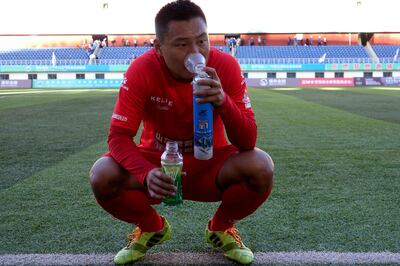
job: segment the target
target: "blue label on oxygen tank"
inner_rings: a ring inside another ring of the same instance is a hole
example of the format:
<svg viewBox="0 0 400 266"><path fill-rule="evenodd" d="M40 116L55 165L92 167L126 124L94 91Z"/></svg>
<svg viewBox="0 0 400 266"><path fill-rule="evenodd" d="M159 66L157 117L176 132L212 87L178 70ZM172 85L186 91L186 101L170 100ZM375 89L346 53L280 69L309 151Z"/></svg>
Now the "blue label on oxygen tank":
<svg viewBox="0 0 400 266"><path fill-rule="evenodd" d="M194 154L197 159L202 159L204 160L212 158L212 148L213 140L212 142L213 128L213 108L211 103L197 103L195 99L199 96L195 96L193 100L194 124L194 148L195 154Z"/></svg>

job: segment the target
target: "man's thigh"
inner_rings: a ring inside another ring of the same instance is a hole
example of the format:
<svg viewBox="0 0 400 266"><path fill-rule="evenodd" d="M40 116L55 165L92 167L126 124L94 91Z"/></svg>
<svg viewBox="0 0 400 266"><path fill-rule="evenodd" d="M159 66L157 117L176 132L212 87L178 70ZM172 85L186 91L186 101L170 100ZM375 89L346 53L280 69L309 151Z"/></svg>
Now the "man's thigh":
<svg viewBox="0 0 400 266"><path fill-rule="evenodd" d="M216 186L216 179L220 170L228 158L238 153L238 149L231 145L224 146L214 149L214 153L212 158L208 160L198 160L194 158L193 154L183 154L182 186L184 199L189 200L207 202L220 201L222 196L220 189ZM155 151L151 151L139 148L140 152L145 159L158 167L160 167L161 152ZM149 198L150 202L153 204L159 203L159 201ZM111 156L109 152L103 156Z"/></svg>
<svg viewBox="0 0 400 266"><path fill-rule="evenodd" d="M212 158L208 160L196 160L192 154L184 156L183 171L186 175L183 176L182 186L183 188L183 198L189 200L207 202L220 201L222 197L222 191L217 187L216 180L219 172L222 167L228 158L238 153L238 149L230 145L214 149Z"/></svg>

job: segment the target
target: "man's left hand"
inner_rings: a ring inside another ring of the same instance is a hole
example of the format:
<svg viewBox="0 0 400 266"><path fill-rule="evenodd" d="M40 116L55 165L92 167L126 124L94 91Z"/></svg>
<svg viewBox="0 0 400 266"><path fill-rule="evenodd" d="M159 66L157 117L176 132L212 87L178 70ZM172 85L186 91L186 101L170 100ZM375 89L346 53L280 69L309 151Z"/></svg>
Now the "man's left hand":
<svg viewBox="0 0 400 266"><path fill-rule="evenodd" d="M214 68L209 67L205 67L203 70L211 77L208 79L202 79L198 81L199 88L196 89L193 93L194 95L203 97L197 99L197 102L200 103L210 102L215 107L219 107L224 103L225 99L225 94L222 88L220 80Z"/></svg>

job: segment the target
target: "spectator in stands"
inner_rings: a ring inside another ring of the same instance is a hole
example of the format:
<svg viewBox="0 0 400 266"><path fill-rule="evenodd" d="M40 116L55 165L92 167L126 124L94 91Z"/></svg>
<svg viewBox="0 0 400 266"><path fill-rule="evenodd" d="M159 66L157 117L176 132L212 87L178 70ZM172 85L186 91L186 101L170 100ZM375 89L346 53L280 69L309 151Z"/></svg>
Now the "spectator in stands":
<svg viewBox="0 0 400 266"><path fill-rule="evenodd" d="M240 46L242 43L242 41L240 37L239 36L236 40L236 46Z"/></svg>
<svg viewBox="0 0 400 266"><path fill-rule="evenodd" d="M137 39L134 39L133 43L134 47L137 47L138 43L137 45Z"/></svg>
<svg viewBox="0 0 400 266"><path fill-rule="evenodd" d="M236 44L237 46L236 39L234 37L230 37L229 40L229 50L232 52L235 48L236 50Z"/></svg>
<svg viewBox="0 0 400 266"><path fill-rule="evenodd" d="M235 37L232 37L230 38L231 42L230 40L231 44L230 49L232 56L236 56L237 46L237 41Z"/></svg>
<svg viewBox="0 0 400 266"><path fill-rule="evenodd" d="M262 40L260 35L258 35L257 40L257 45L260 46L262 45Z"/></svg>
<svg viewBox="0 0 400 266"><path fill-rule="evenodd" d="M88 51L89 59L89 64L93 64L98 63L98 55L100 51L101 45L101 44L100 40L95 40L92 45L90 51Z"/></svg>
<svg viewBox="0 0 400 266"><path fill-rule="evenodd" d="M290 46L291 44L291 38L292 37L288 36L288 40L287 45Z"/></svg>
<svg viewBox="0 0 400 266"><path fill-rule="evenodd" d="M321 46L322 42L320 34L318 37L318 46Z"/></svg>
<svg viewBox="0 0 400 266"><path fill-rule="evenodd" d="M328 45L327 44L327 38L325 37L324 36L323 41L324 46Z"/></svg>
<svg viewBox="0 0 400 266"><path fill-rule="evenodd" d="M93 43L94 42L90 42L88 45L87 49L86 53L87 51L88 56L89 56L94 52Z"/></svg>
<svg viewBox="0 0 400 266"><path fill-rule="evenodd" d="M101 43L101 48L107 47L107 38L104 38L102 42Z"/></svg>
<svg viewBox="0 0 400 266"><path fill-rule="evenodd" d="M255 42L254 43L254 39L252 36L249 40L249 44L250 46L254 46Z"/></svg>
<svg viewBox="0 0 400 266"><path fill-rule="evenodd" d="M89 44L88 43L87 39L84 39L81 46L82 49L88 49Z"/></svg>
<svg viewBox="0 0 400 266"><path fill-rule="evenodd" d="M98 203L108 212L118 219L138 226L129 238L129 244L114 257L115 264L126 264L142 259L153 245L158 245L171 238L171 228L167 220L154 209L150 204L159 204L164 197L174 195L175 189L172 178L160 170L160 157L167 140L178 140L183 156L183 195L185 199L197 201L221 201L220 206L206 227L206 238L211 245L222 250L228 258L242 264L251 263L254 256L251 250L244 245L233 225L254 212L268 197L272 189L273 169L273 161L267 153L255 147L257 130L254 114L241 71L236 59L214 48L210 48L206 19L200 7L188 0L177 0L166 5L160 9L155 19L156 31L155 47L133 61L126 73L122 84L111 120L108 141L110 151L98 160L93 166L90 172L91 185ZM206 59L207 65L203 70L211 77L198 82L202 87L194 91L195 95L201 96L200 102L210 102L214 107L214 141L213 158L209 160L196 160L193 156L192 74L184 67L184 60L189 53L201 53ZM144 125L140 142L137 146L133 139L142 121ZM174 230L186 230L177 226ZM197 236L197 232L187 232ZM230 141L226 141L225 132Z"/></svg>
<svg viewBox="0 0 400 266"><path fill-rule="evenodd" d="M296 36L295 34L294 39L294 45L297 46L298 44L297 34Z"/></svg>
<svg viewBox="0 0 400 266"><path fill-rule="evenodd" d="M312 35L310 35L309 41L309 45L312 45Z"/></svg>

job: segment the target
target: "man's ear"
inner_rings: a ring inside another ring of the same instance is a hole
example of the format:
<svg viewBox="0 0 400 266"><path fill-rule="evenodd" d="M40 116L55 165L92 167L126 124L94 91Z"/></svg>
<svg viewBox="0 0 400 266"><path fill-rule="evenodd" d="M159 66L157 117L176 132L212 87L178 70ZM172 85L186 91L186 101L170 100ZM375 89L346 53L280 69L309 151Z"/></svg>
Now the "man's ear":
<svg viewBox="0 0 400 266"><path fill-rule="evenodd" d="M154 46L158 55L162 55L161 49L161 45L159 40L157 39L155 39L154 42Z"/></svg>

